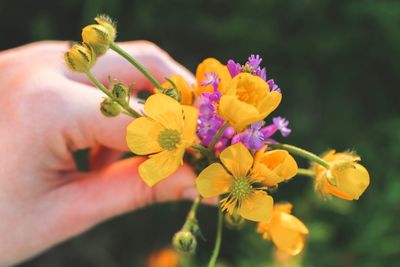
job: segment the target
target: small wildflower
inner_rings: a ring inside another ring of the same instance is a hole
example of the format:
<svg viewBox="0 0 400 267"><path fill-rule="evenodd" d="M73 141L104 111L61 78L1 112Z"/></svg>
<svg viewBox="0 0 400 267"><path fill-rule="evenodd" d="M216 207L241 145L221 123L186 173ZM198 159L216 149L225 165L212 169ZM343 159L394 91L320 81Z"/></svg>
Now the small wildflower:
<svg viewBox="0 0 400 267"><path fill-rule="evenodd" d="M214 91L213 84L204 84L202 81L207 80L206 73L215 73L219 80L218 86L218 90L222 93L224 93L226 84L232 79L230 75L227 67L214 58L208 58L198 65L196 72L197 87L195 89L196 94L199 95L206 92L211 93Z"/></svg>
<svg viewBox="0 0 400 267"><path fill-rule="evenodd" d="M248 220L255 221L267 221L272 211L273 199L264 191L256 187L256 184L262 182L263 178L253 176L252 168L254 160L251 154L242 143L238 143L227 148L221 152L220 157L222 164L218 163L214 163L210 165L201 172L196 180L196 185L199 192L203 197L214 197L219 195L228 194L220 201L222 209L230 215L236 214Z"/></svg>
<svg viewBox="0 0 400 267"><path fill-rule="evenodd" d="M235 130L239 131L245 128L249 125L264 119L268 115L277 108L281 100L282 95L274 91L270 92L267 83L259 77L246 73L242 73L238 75L228 84L226 93L222 95L218 108L219 115L232 126Z"/></svg>
<svg viewBox="0 0 400 267"><path fill-rule="evenodd" d="M136 119L127 127L127 144L131 151L139 155L152 155L139 166L139 173L141 177L148 185L152 186L163 179L175 172L182 163L184 153L186 148L190 147L195 142L196 138L195 132L197 124L198 110L193 107L181 105L175 100L163 94L156 94L149 97L144 106L144 110L147 116Z"/></svg>
<svg viewBox="0 0 400 267"><path fill-rule="evenodd" d="M360 157L354 152L347 152L337 153L334 149L324 154L321 158L330 165L329 170L320 165L314 163L313 168L316 174L315 185L316 190L320 192L322 196L326 196L328 194L347 200L358 200L369 185L370 181L370 177L368 171L357 161L360 161Z"/></svg>
<svg viewBox="0 0 400 267"><path fill-rule="evenodd" d="M267 222L260 222L256 231L262 234L263 239L268 239L272 240L272 241L279 251L286 253L293 256L299 254L303 249L305 245L306 238L309 232L306 226L297 218L291 214L292 204L278 204L274 206L274 208L270 220Z"/></svg>
<svg viewBox="0 0 400 267"><path fill-rule="evenodd" d="M274 117L273 119L273 123L261 129L261 131L265 139L272 137L278 130L284 138L285 137L289 136L292 130L289 127L288 129L289 121L284 118L279 116L280 117Z"/></svg>

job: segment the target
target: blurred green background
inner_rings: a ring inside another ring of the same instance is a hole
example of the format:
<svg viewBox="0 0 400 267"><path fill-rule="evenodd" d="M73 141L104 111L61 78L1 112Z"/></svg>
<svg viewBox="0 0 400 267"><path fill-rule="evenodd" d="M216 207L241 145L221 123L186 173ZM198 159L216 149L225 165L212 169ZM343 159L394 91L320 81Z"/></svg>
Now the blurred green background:
<svg viewBox="0 0 400 267"><path fill-rule="evenodd" d="M192 71L202 59L212 56L225 63L230 57L242 63L250 53L258 53L263 57L268 73L282 88L284 96L282 104L274 114L287 117L294 132L286 141L320 153L332 147L338 150L355 149L360 154L371 175L371 185L358 202L347 202L335 199L323 201L313 192L312 181L305 177L297 177L290 183L282 185L274 196L276 200L290 200L294 205L294 213L308 225L310 232L308 245L300 260L303 266L400 266L400 74L400 1L313 0L273 1L252 0L242 1L217 0L213 1L183 1L171 0L143 1L91 0L25 1L0 1L2 14L0 28L2 35L0 46L2 50L38 40L53 39L79 40L81 27L91 22L97 13L107 13L118 20L119 32L118 40L146 39L155 42ZM67 242L20 266L144 266L144 261L151 251L167 246L173 233L180 228L190 203L174 203L155 206L113 219L72 240ZM255 233L253 224L248 224L242 232L225 229L220 260L227 266L270 266L272 246ZM216 210L210 207L201 207L199 217L207 242L200 242L195 266L204 266L213 245Z"/></svg>

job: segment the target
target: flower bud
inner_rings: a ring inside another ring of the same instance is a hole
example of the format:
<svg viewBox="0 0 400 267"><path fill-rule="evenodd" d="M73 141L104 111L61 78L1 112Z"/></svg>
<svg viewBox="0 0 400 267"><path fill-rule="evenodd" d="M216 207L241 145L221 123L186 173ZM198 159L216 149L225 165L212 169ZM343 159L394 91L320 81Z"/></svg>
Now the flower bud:
<svg viewBox="0 0 400 267"><path fill-rule="evenodd" d="M78 72L85 72L89 70L94 64L96 60L96 56L91 46L85 43L81 44L74 44L69 51L64 54L64 57L66 65L72 70Z"/></svg>
<svg viewBox="0 0 400 267"><path fill-rule="evenodd" d="M100 106L100 110L103 115L107 117L114 117L120 114L121 110L121 108L119 104L112 100L108 98L101 102Z"/></svg>
<svg viewBox="0 0 400 267"><path fill-rule="evenodd" d="M323 196L330 194L343 199L350 200L357 200L359 198L369 185L370 179L368 171L361 165L357 163L361 158L354 153L350 152L337 153L333 150L327 153L321 158L331 165L328 170L323 167L318 165L313 166L316 174L316 180L315 187Z"/></svg>
<svg viewBox="0 0 400 267"><path fill-rule="evenodd" d="M124 84L120 82L115 82L117 83L112 84L112 93L118 100L122 101L126 101L128 96L129 88Z"/></svg>
<svg viewBox="0 0 400 267"><path fill-rule="evenodd" d="M192 254L195 252L197 245L197 241L195 237L190 231L182 230L175 234L173 238L172 243L175 249L180 252L186 254Z"/></svg>
<svg viewBox="0 0 400 267"><path fill-rule="evenodd" d="M104 15L102 15L95 18L95 19L98 24L92 24L87 26L83 28L82 33L82 37L83 41L91 45L97 56L103 55L108 49L111 43L115 40L116 36L116 27L114 22L108 17Z"/></svg>

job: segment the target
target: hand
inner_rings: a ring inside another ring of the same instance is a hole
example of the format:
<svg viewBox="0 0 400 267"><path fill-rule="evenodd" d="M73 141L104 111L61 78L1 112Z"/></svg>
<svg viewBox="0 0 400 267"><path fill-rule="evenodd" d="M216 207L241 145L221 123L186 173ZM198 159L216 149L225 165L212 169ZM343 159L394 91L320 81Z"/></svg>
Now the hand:
<svg viewBox="0 0 400 267"><path fill-rule="evenodd" d="M72 73L64 66L63 53L68 50L68 44L64 42L39 42L0 53L0 189L0 266L8 266L24 260L64 240L81 233L105 219L158 202L195 197L194 182L194 175L190 167L184 166L175 174L152 188L145 185L138 176L137 167L143 159L138 157L117 161L127 147L125 140L126 127L132 119L124 115L113 118L103 117L99 111L99 104L104 96L102 92L92 86L83 74ZM192 74L176 62L156 45L143 41L120 44L123 48L134 56L160 80L176 73L183 75L190 84L194 82ZM112 51L100 58L93 69L95 76L105 84L109 75L128 84L134 82L134 88L152 88L148 81L126 61ZM73 158L73 150L91 148L90 159L91 172L83 173L77 171Z"/></svg>

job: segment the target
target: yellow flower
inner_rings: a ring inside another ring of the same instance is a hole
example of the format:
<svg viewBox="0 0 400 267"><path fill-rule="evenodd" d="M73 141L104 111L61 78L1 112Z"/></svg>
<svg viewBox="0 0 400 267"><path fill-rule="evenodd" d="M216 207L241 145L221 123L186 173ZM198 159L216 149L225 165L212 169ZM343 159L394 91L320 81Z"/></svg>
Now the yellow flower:
<svg viewBox="0 0 400 267"><path fill-rule="evenodd" d="M273 199L264 190L256 189L253 185L260 180L252 176L251 170L253 163L253 157L242 143L238 143L230 146L221 152L220 159L223 165L216 163L211 164L201 172L196 180L196 185L199 192L203 197L212 197L225 194L228 195L221 200L221 205L222 209L227 211L231 215L236 214L248 220L257 221L267 221L272 211L273 203Z"/></svg>
<svg viewBox="0 0 400 267"><path fill-rule="evenodd" d="M72 70L78 72L85 72L91 69L94 64L95 64L96 60L96 56L91 46L85 43L81 44L83 45L78 44L74 44L69 51L64 54L64 57L66 65Z"/></svg>
<svg viewBox="0 0 400 267"><path fill-rule="evenodd" d="M163 94L156 94L149 97L144 106L144 110L147 116L136 119L128 126L126 138L128 146L133 153L140 155L150 155L150 157L139 166L139 173L141 177L147 184L151 186L175 172L182 163L184 153L186 148L191 146L196 140L196 131L198 112L196 108L188 106L182 106L175 100L170 97Z"/></svg>
<svg viewBox="0 0 400 267"><path fill-rule="evenodd" d="M350 152L336 153L333 149L322 156L323 160L330 164L330 168L327 169L317 164L313 166L316 176L315 187L324 197L327 193L346 200L357 200L363 193L369 185L370 181L370 177L368 171L361 165L356 162L360 161L360 157L354 153Z"/></svg>
<svg viewBox="0 0 400 267"><path fill-rule="evenodd" d="M147 267L178 267L179 265L179 256L177 252L175 250L171 249L164 249L151 253L147 261Z"/></svg>
<svg viewBox="0 0 400 267"><path fill-rule="evenodd" d="M298 167L296 162L292 156L285 150L279 150L265 151L268 146L265 146L256 153L255 158L253 170L254 175L257 176L263 177L262 183L269 187L276 187L280 183L288 180L293 177L297 174Z"/></svg>
<svg viewBox="0 0 400 267"><path fill-rule="evenodd" d="M195 91L196 95L200 95L205 92L213 92L213 89L212 85L202 86L202 81L206 78L205 75L206 73L215 72L220 81L218 88L221 93L224 93L225 91L226 84L232 80L231 76L227 67L214 58L208 58L198 65L196 72L197 88L196 86Z"/></svg>
<svg viewBox="0 0 400 267"><path fill-rule="evenodd" d="M103 55L108 49L111 43L115 41L116 35L116 25L108 16L102 15L96 17L95 20L98 24L92 24L87 26L83 28L82 33L82 37L83 41L91 45L93 48L97 56Z"/></svg>
<svg viewBox="0 0 400 267"><path fill-rule="evenodd" d="M180 100L179 102L184 105L191 105L193 101L193 93L190 86L182 76L178 74L177 74L170 77L168 78L174 83L175 83L177 89L180 96ZM161 86L165 89L173 88L173 86L169 81L165 81ZM159 93L159 90L155 89L155 92Z"/></svg>
<svg viewBox="0 0 400 267"><path fill-rule="evenodd" d="M279 251L285 252L290 255L296 255L300 253L303 249L305 244L305 239L309 232L306 226L297 218L291 214L292 204L278 204L274 206L274 208L270 220L267 222L260 222L258 225L257 231L262 234L263 239L271 239Z"/></svg>
<svg viewBox="0 0 400 267"><path fill-rule="evenodd" d="M227 86L226 91L221 98L218 109L219 115L233 127L239 131L251 124L262 120L273 111L277 108L281 100L281 94L275 91L270 91L269 85L260 77L247 73L241 73L234 77Z"/></svg>

